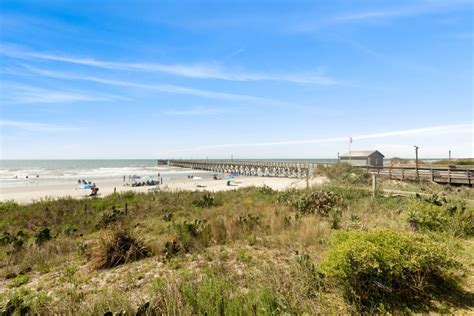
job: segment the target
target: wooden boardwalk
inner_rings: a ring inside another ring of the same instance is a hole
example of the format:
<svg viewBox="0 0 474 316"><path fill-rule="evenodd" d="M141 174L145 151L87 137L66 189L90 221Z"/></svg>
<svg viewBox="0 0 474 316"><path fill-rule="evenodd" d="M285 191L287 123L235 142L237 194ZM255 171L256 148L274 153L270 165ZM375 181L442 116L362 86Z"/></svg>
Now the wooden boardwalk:
<svg viewBox="0 0 474 316"><path fill-rule="evenodd" d="M474 168L469 168L464 166L450 167L425 167L423 166L418 168L412 167L394 167L372 168L368 168L368 172L387 177L390 179L403 180L418 180L418 179L431 181L446 184L466 184L471 186L474 182Z"/></svg>
<svg viewBox="0 0 474 316"><path fill-rule="evenodd" d="M185 168L210 171L217 173L234 173L239 175L252 176L282 177L293 178L306 178L315 170L318 164L314 163L300 163L281 161L243 160L158 160L158 164L167 165ZM412 167L363 167L367 172L392 179L401 180L423 180L446 184L464 184L472 186L474 182L474 168L462 166L430 167L422 166L418 168Z"/></svg>

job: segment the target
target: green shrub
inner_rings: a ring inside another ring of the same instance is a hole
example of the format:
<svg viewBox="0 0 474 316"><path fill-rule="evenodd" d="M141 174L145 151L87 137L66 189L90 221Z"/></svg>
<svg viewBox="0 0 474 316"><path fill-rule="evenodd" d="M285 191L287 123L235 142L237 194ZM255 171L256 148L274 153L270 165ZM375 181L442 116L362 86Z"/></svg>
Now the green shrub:
<svg viewBox="0 0 474 316"><path fill-rule="evenodd" d="M275 193L275 189L274 191L270 186L264 184L262 187L258 187L257 190L260 193L264 195L271 195Z"/></svg>
<svg viewBox="0 0 474 316"><path fill-rule="evenodd" d="M200 246L207 246L211 239L211 233L209 225L206 220L201 220L197 219L191 222L186 221L179 223L175 225L175 229L178 235L178 243L185 251L189 251L194 248L198 248ZM173 249L175 246L173 244Z"/></svg>
<svg viewBox="0 0 474 316"><path fill-rule="evenodd" d="M308 191L288 190L283 192L279 195L278 200L281 203L289 204L293 207L298 211L305 214L318 214L322 216L329 216L330 211L342 203L342 199L339 195L335 194L331 191Z"/></svg>
<svg viewBox="0 0 474 316"><path fill-rule="evenodd" d="M36 245L40 246L46 242L52 239L51 232L50 234L50 229L46 227L40 230L36 233L34 237Z"/></svg>
<svg viewBox="0 0 474 316"><path fill-rule="evenodd" d="M256 227L260 225L260 217L257 215L252 214L248 213L250 214L239 215L236 219L236 224L242 227L247 231L251 231Z"/></svg>
<svg viewBox="0 0 474 316"><path fill-rule="evenodd" d="M20 274L21 275L17 275L11 282L10 287L19 287L29 282L30 279L28 275Z"/></svg>
<svg viewBox="0 0 474 316"><path fill-rule="evenodd" d="M101 228L105 227L110 224L116 222L124 216L127 214L124 210L117 209L114 205L111 212L104 213L101 218L99 222L96 224L96 228Z"/></svg>
<svg viewBox="0 0 474 316"><path fill-rule="evenodd" d="M216 205L214 196L210 194L205 194L198 199L194 201L193 200L193 205L200 207L211 207Z"/></svg>
<svg viewBox="0 0 474 316"><path fill-rule="evenodd" d="M4 231L1 237L0 238L0 245L8 246L7 247L7 251L5 252L9 255L10 255L19 251L22 249L26 239L27 239L27 235L22 231L21 230L16 233L17 234L9 233L8 231Z"/></svg>
<svg viewBox="0 0 474 316"><path fill-rule="evenodd" d="M394 308L398 309L423 307L432 298L451 291L457 288L457 280L454 274L460 266L449 249L444 245L419 234L387 231L374 231L368 232L353 231L349 232L337 232L332 238L332 246L323 259L320 270L327 278L335 280L342 288L346 298L362 311L386 311Z"/></svg>
<svg viewBox="0 0 474 316"><path fill-rule="evenodd" d="M41 308L45 306L48 300L47 293L34 293L31 291L24 289L20 289L19 291L11 294L9 300L6 304L3 310L0 310L0 315L17 315L36 314L44 314L44 311L41 313Z"/></svg>
<svg viewBox="0 0 474 316"><path fill-rule="evenodd" d="M408 205L407 220L414 231L425 231L448 232L461 237L474 236L474 210L465 206L463 203L455 201L451 201L431 197L427 202L419 199L414 201Z"/></svg>
<svg viewBox="0 0 474 316"><path fill-rule="evenodd" d="M369 184L370 180L370 175L362 168L356 167L344 162L345 163L337 163L326 165L318 165L315 173L324 175L332 181L344 184Z"/></svg>

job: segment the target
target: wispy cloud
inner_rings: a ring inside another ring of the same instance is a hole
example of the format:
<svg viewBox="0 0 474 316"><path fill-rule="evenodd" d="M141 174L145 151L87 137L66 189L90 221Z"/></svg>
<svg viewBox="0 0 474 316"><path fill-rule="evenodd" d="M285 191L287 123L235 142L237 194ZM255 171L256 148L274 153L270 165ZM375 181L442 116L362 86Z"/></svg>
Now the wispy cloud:
<svg viewBox="0 0 474 316"><path fill-rule="evenodd" d="M407 136L432 135L434 134L439 135L448 134L471 133L474 127L473 123L469 124L445 125L414 129L401 130L386 132L367 134L352 136L353 140L359 140L383 138L398 136ZM196 147L191 149L183 150L181 151L197 151L211 149L224 148L247 147L281 146L288 145L311 144L331 143L338 142L347 142L349 137L347 136L339 136L341 137L336 137L312 139L297 140L279 141L252 143L230 144L209 145Z"/></svg>
<svg viewBox="0 0 474 316"><path fill-rule="evenodd" d="M319 29L336 25L355 23L360 23L383 22L395 19L407 18L431 14L445 14L452 11L459 10L472 7L472 1L468 0L458 0L442 1L435 0L433 1L411 1L409 5L389 6L383 5L387 2L376 2L381 6L374 8L369 8L356 11L337 14L326 18L318 19L313 18L296 23L290 30L301 32L310 32Z"/></svg>
<svg viewBox="0 0 474 316"><path fill-rule="evenodd" d="M270 106L286 106L285 102L282 102L270 99L247 95L211 91L207 90L191 88L182 86L166 84L147 84L128 81L116 80L92 76L80 75L69 73L52 71L31 67L27 67L31 72L42 76L59 79L74 80L80 80L94 82L107 85L134 88L176 94L189 95L213 99L239 101L251 102L255 104Z"/></svg>
<svg viewBox="0 0 474 316"><path fill-rule="evenodd" d="M269 74L263 73L250 73L226 70L214 65L185 65L177 64L171 65L159 63L124 62L108 61L91 58L84 58L55 54L29 51L9 46L3 45L0 48L0 54L13 58L28 59L36 59L54 61L69 63L112 70L120 70L150 72L156 72L191 78L224 80L229 81L279 81L303 84L328 85L338 84L338 81L320 73Z"/></svg>
<svg viewBox="0 0 474 316"><path fill-rule="evenodd" d="M120 98L114 96L100 95L96 95L87 93L66 91L57 90L40 88L26 85L2 82L1 85L2 95L1 99L3 104L36 104L59 103L87 102L98 101L102 101L106 102L115 100Z"/></svg>
<svg viewBox="0 0 474 316"><path fill-rule="evenodd" d="M33 122L16 121L10 120L0 120L0 127L11 127L30 131L43 132L56 132L73 131L78 129L71 127L60 126L49 124Z"/></svg>
<svg viewBox="0 0 474 316"><path fill-rule="evenodd" d="M410 5L386 8L375 10L368 10L334 16L330 21L337 23L364 21L384 20L388 19L408 17L437 13L444 13L449 10L461 8L467 5L471 6L473 2L462 0L452 0L448 1L424 1L415 3Z"/></svg>
<svg viewBox="0 0 474 316"><path fill-rule="evenodd" d="M213 115L227 113L234 113L238 111L234 108L219 108L205 107L199 106L190 109L184 110L175 110L165 111L164 113L165 115L178 116L200 116Z"/></svg>

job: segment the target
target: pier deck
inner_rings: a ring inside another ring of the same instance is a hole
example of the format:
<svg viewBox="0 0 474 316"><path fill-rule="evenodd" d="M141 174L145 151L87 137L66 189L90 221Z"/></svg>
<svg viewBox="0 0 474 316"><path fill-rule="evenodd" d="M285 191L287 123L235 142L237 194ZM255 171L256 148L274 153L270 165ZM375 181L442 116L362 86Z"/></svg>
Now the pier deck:
<svg viewBox="0 0 474 316"><path fill-rule="evenodd" d="M307 178L316 168L318 163L311 163L276 161L252 160L157 160L159 164L192 169L203 170L219 173L224 173L231 172L239 175L252 176L283 177L292 178ZM422 166L418 168L412 167L390 167L362 167L370 173L398 180L425 180L445 184L464 184L472 186L474 182L474 168L462 166L442 166L430 167Z"/></svg>

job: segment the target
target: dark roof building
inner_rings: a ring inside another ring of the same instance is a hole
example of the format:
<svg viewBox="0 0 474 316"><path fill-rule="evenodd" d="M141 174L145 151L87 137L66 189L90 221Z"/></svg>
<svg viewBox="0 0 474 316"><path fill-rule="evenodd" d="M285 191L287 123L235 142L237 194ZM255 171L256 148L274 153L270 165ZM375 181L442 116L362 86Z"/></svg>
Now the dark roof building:
<svg viewBox="0 0 474 316"><path fill-rule="evenodd" d="M353 151L345 153L339 157L340 161L350 163L351 165L360 166L383 167L383 161L384 155L377 150L371 150L367 151Z"/></svg>

